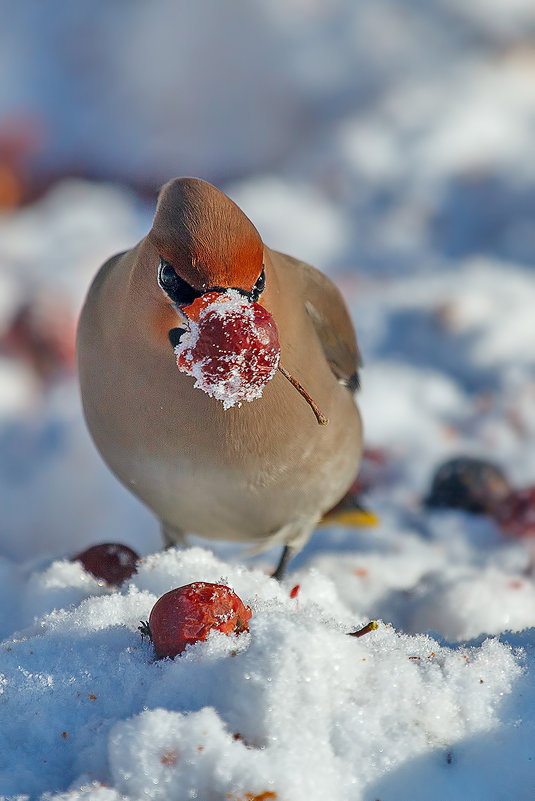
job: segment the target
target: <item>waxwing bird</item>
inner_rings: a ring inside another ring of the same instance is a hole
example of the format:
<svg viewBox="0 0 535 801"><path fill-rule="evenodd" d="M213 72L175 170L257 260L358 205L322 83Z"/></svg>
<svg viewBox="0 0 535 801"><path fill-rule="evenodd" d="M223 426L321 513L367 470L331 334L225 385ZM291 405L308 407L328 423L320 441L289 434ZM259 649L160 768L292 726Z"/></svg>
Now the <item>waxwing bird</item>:
<svg viewBox="0 0 535 801"><path fill-rule="evenodd" d="M306 542L321 517L343 497L357 475L362 449L361 419L354 399L360 360L353 325L340 292L327 277L309 265L266 247L252 222L224 193L200 179L183 178L170 181L161 190L152 229L136 246L107 260L94 279L82 310L77 339L77 359L84 412L93 440L110 469L160 518L165 545L185 543L186 532L204 537L254 543L259 549L279 543L285 547L275 575L280 578L291 555Z"/></svg>

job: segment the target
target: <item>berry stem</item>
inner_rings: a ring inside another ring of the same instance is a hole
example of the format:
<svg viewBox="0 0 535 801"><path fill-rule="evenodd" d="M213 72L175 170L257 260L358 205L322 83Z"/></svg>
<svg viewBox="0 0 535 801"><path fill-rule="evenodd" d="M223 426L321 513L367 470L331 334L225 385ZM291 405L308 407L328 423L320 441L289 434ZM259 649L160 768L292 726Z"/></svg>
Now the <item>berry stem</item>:
<svg viewBox="0 0 535 801"><path fill-rule="evenodd" d="M311 397L301 384L279 363L278 369L282 374L297 390L308 403L315 415L318 423L323 426L327 425L329 422L328 418L322 413Z"/></svg>

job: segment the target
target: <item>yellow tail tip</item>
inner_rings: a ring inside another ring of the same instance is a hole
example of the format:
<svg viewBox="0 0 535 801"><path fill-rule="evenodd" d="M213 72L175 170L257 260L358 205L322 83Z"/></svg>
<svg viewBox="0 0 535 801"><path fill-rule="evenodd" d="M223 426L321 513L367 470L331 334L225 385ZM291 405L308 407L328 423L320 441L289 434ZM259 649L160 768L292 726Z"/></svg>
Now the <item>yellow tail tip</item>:
<svg viewBox="0 0 535 801"><path fill-rule="evenodd" d="M357 508L351 509L333 510L327 513L321 520L320 525L336 525L359 528L366 527L374 527L380 524L380 518L375 514L368 510Z"/></svg>

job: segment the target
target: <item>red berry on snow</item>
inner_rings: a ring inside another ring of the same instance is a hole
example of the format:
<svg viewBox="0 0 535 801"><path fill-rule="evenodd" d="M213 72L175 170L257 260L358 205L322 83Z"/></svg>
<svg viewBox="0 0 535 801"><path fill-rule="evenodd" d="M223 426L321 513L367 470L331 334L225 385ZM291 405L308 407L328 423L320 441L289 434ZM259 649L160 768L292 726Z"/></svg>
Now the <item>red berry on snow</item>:
<svg viewBox="0 0 535 801"><path fill-rule="evenodd" d="M520 537L535 536L535 486L531 486L520 490L513 491L499 504L493 509L493 515L500 527L509 535L515 537Z"/></svg>
<svg viewBox="0 0 535 801"><path fill-rule="evenodd" d="M223 293L210 292L199 298L183 310L189 321L189 329L184 333L175 349L178 369L197 378L195 386L224 403L225 408L260 397L266 384L274 375L278 366L280 351L277 327L270 313L257 303L249 301L233 289Z"/></svg>
<svg viewBox="0 0 535 801"><path fill-rule="evenodd" d="M196 582L172 590L163 595L155 604L150 614L148 628L158 658L173 657L183 652L187 645L201 640L205 640L211 630L216 629L228 635L233 632L239 634L248 630L248 622L251 616L251 611L230 588L224 585L201 582Z"/></svg>
<svg viewBox="0 0 535 801"><path fill-rule="evenodd" d="M135 551L125 545L113 543L106 543L93 546L73 557L71 561L80 561L85 569L97 579L106 581L109 585L118 585L127 579L136 572L136 567L139 557Z"/></svg>

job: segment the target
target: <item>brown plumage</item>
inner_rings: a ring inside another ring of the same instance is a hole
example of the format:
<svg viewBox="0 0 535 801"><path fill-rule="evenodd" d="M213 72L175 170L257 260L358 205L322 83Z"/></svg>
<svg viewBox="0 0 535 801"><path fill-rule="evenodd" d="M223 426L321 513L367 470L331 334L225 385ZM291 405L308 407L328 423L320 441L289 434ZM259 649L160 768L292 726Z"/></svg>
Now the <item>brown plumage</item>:
<svg viewBox="0 0 535 801"><path fill-rule="evenodd" d="M109 259L96 276L81 314L77 347L81 391L87 423L102 456L121 481L143 500L161 520L166 543L182 542L187 531L209 538L252 542L263 548L277 542L295 549L303 546L322 514L339 501L356 476L361 456L361 422L353 396L359 364L359 355L352 323L341 295L329 279L309 265L265 247L252 223L228 197L199 179L176 179L162 188L152 231L133 249ZM301 382L331 422L319 427L305 402L279 371L265 386L262 397L225 410L221 403L194 387L194 379L178 370L168 334L183 324L182 304L173 302L157 282L161 258L175 269L182 291L200 293L231 287L251 293L265 269L265 287L257 300L275 319L281 347L281 364Z"/></svg>

